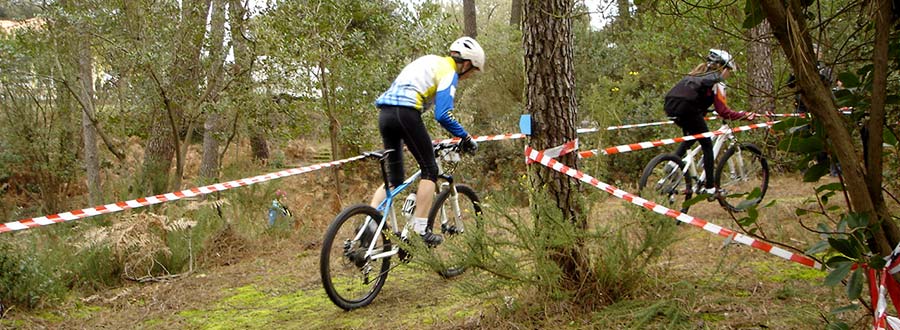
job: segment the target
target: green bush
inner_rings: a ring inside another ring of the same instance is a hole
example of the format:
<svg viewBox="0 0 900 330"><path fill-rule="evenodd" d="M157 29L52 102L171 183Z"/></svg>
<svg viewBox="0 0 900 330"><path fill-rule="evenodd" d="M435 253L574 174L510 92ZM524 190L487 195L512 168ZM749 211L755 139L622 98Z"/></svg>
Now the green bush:
<svg viewBox="0 0 900 330"><path fill-rule="evenodd" d="M24 306L30 308L48 305L59 300L66 294L67 290L60 278L58 268L48 263L42 257L42 251L35 249L26 249L9 242L0 242L0 248L3 252L0 256L0 300L5 304Z"/></svg>

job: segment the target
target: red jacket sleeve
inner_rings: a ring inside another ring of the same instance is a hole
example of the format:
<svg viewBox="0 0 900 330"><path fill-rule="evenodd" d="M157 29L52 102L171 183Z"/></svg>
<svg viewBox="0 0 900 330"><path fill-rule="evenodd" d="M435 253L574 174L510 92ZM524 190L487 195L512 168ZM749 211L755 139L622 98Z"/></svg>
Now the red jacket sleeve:
<svg viewBox="0 0 900 330"><path fill-rule="evenodd" d="M723 84L719 83L713 86L714 101L713 105L715 110L718 115L726 119L733 120L737 120L746 117L746 114L743 112L735 111L729 108L727 104L725 89Z"/></svg>

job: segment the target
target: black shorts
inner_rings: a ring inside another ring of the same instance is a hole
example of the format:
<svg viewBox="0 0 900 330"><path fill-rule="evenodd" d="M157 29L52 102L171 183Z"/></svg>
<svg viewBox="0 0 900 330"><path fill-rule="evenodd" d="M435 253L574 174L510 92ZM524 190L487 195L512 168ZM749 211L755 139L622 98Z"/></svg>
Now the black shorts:
<svg viewBox="0 0 900 330"><path fill-rule="evenodd" d="M421 179L436 181L438 174L438 169L434 154L431 138L423 122L421 112L413 108L381 105L379 119L379 130L383 140L384 148L393 149L397 152L390 153L388 159L388 181L391 186L401 185L405 178L403 163L403 153L402 146L405 144L417 162L422 172Z"/></svg>

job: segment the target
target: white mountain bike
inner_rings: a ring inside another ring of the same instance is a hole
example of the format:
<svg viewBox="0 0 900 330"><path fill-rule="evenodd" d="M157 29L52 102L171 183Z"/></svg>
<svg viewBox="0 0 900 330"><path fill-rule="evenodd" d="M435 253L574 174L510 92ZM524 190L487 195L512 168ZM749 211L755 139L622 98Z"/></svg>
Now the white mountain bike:
<svg viewBox="0 0 900 330"><path fill-rule="evenodd" d="M406 240L411 230L410 218L415 207L413 203L403 203L403 212L407 222L405 226L398 222L393 200L420 177L422 171L418 171L394 189L387 189L389 185L386 167L386 157L391 152L402 152L391 150L364 153L367 158L378 159L387 196L376 209L363 203L347 207L336 217L326 231L320 256L320 273L324 289L332 302L346 311L366 306L373 301L383 286L391 269L391 258L396 255L402 261L408 261L409 255L394 239ZM441 182L429 212L427 230L443 234L445 239L440 245L429 250L441 275L448 278L459 275L465 271L465 263L458 251L467 251L467 242L462 236L480 226L481 204L476 192L467 185L455 183L453 177L446 172L442 163L459 161L459 145L442 143L434 146Z"/></svg>
<svg viewBox="0 0 900 330"><path fill-rule="evenodd" d="M760 203L767 190L769 177L769 169L767 161L758 147L751 143L740 143L732 133L730 132L712 137L715 168L715 183L716 193L711 196L719 202L722 207L733 212L741 212ZM701 147L697 142L681 159L673 153L660 154L651 160L643 170L639 183L639 195L647 199L686 213L692 203L685 203L701 191L708 176L702 168ZM720 130L729 129L727 121L723 120Z"/></svg>

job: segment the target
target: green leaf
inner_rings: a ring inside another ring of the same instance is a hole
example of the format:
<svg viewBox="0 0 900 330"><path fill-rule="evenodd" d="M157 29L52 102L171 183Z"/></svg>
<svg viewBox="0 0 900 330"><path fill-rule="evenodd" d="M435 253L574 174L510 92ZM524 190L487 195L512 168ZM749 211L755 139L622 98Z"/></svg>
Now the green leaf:
<svg viewBox="0 0 900 330"><path fill-rule="evenodd" d="M889 145L896 147L898 146L898 139L891 130L885 129L883 132L883 142Z"/></svg>
<svg viewBox="0 0 900 330"><path fill-rule="evenodd" d="M837 255L831 257L827 259L825 263L828 267L833 268L837 267L838 266L842 263L852 263L852 260L845 256L841 255ZM818 243L823 243L827 246L828 246L828 242L826 241L821 241Z"/></svg>
<svg viewBox="0 0 900 330"><path fill-rule="evenodd" d="M694 206L692 205L699 203L697 202L705 201L708 195L701 194L699 195L694 197L688 200L683 203L683 207L687 207Z"/></svg>
<svg viewBox="0 0 900 330"><path fill-rule="evenodd" d="M848 225L851 230L860 229L868 227L868 218L865 214L857 213L849 213L844 215L844 220L846 220Z"/></svg>
<svg viewBox="0 0 900 330"><path fill-rule="evenodd" d="M804 252L807 255L811 255L820 253L826 251L829 246L828 242L826 241L819 241L812 246Z"/></svg>
<svg viewBox="0 0 900 330"><path fill-rule="evenodd" d="M805 182L815 182L828 173L830 170L829 166L822 164L816 164L808 169L804 175L803 180Z"/></svg>
<svg viewBox="0 0 900 330"><path fill-rule="evenodd" d="M860 256L860 252L854 243L847 239L828 238L828 243L836 250L844 255L853 259L858 259Z"/></svg>
<svg viewBox="0 0 900 330"><path fill-rule="evenodd" d="M809 213L809 211L805 209L800 208L796 208L798 209L795 209L795 215L797 216L801 216Z"/></svg>
<svg viewBox="0 0 900 330"><path fill-rule="evenodd" d="M887 263L886 259L880 258L870 258L868 264L870 268L876 269L880 269L885 267Z"/></svg>
<svg viewBox="0 0 900 330"><path fill-rule="evenodd" d="M858 305L854 304L850 304L850 305L843 306L836 308L831 311L832 314L838 314L846 312L858 310ZM845 323L844 327L838 328L835 329L850 329L846 325ZM844 323L839 323L839 324L843 324ZM831 329L830 326L829 329Z"/></svg>
<svg viewBox="0 0 900 330"><path fill-rule="evenodd" d="M853 264L852 262L842 262L833 270L827 275L824 281L824 285L829 286L834 286L841 282L849 273Z"/></svg>
<svg viewBox="0 0 900 330"><path fill-rule="evenodd" d="M858 267L851 275L847 285L847 295L850 300L854 300L858 299L861 293L863 286L862 267Z"/></svg>
<svg viewBox="0 0 900 330"><path fill-rule="evenodd" d="M825 329L828 330L848 330L850 329L849 325L843 322L832 322L827 325Z"/></svg>
<svg viewBox="0 0 900 330"><path fill-rule="evenodd" d="M838 75L838 78L841 82L845 88L856 88L860 86L860 81L857 75L850 72L843 72Z"/></svg>
<svg viewBox="0 0 900 330"><path fill-rule="evenodd" d="M754 27L761 23L765 19L765 15L760 4L758 0L746 0L744 9L745 15L745 19L742 26L746 29L749 29Z"/></svg>
<svg viewBox="0 0 900 330"><path fill-rule="evenodd" d="M843 191L843 185L839 182L833 182L835 183L831 183L823 185L822 185L816 188L816 193L820 193L823 191Z"/></svg>

